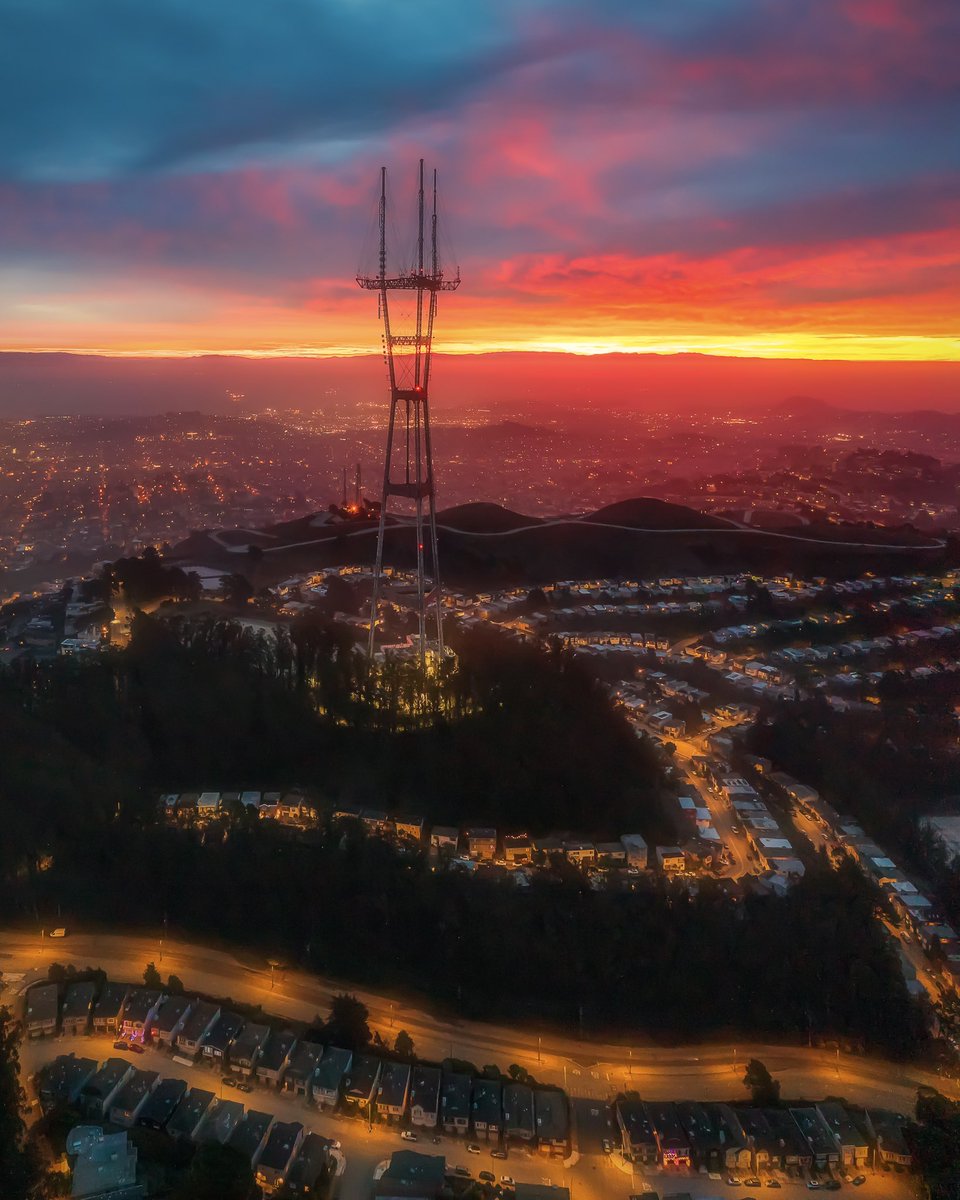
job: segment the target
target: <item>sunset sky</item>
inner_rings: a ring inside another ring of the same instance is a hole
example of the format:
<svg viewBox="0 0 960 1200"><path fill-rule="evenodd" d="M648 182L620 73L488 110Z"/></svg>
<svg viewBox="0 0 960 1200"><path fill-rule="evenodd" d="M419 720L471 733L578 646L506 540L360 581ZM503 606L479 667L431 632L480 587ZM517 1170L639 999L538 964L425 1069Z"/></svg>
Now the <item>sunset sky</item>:
<svg viewBox="0 0 960 1200"><path fill-rule="evenodd" d="M960 4L953 0L155 0L0 0L0 348L75 349L134 354L212 352L366 354L379 345L375 297L357 290L353 275L369 258L379 165L388 165L399 227L410 228L418 156L440 169L447 265L459 261L464 287L441 303L440 347L465 353L502 349L696 351L756 357L960 360L960 75Z"/></svg>

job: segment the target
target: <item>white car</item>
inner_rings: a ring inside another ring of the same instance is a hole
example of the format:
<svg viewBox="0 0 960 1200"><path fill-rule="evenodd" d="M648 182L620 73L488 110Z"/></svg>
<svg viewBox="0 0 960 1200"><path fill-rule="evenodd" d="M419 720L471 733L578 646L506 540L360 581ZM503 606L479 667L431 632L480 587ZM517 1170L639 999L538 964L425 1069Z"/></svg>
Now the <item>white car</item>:
<svg viewBox="0 0 960 1200"><path fill-rule="evenodd" d="M506 1187L514 1187L514 1180L511 1176L507 1175L502 1175L500 1178L500 1185Z"/></svg>
<svg viewBox="0 0 960 1200"><path fill-rule="evenodd" d="M480 1145L473 1143L467 1145L467 1149L469 1153L479 1155L481 1152Z"/></svg>
<svg viewBox="0 0 960 1200"><path fill-rule="evenodd" d="M416 1142L418 1139L416 1134L409 1130L403 1130L400 1135L401 1139L410 1142Z"/></svg>

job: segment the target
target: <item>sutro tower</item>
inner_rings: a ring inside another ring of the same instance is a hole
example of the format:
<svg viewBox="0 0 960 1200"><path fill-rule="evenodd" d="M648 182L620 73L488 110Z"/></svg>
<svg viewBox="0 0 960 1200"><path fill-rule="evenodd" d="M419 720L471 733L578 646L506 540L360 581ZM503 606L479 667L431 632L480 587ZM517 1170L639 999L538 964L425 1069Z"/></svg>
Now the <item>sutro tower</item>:
<svg viewBox="0 0 960 1200"><path fill-rule="evenodd" d="M382 339L390 389L390 407L371 610L368 653L373 661L389 497L398 497L414 501L415 517L420 664L426 665L428 609L435 615L437 648L442 657L443 641L434 480L429 415L429 389L432 340L438 292L455 290L460 284L459 267L454 277L445 280L439 257L437 233L437 173L434 169L430 223L429 261L425 264L425 218L424 161L419 161L418 225L414 264L388 275L386 235L387 217L386 168L381 168L379 211L379 270L377 276L356 275L360 288L378 291L383 327ZM411 292L412 307L404 333L393 331L388 295L392 292ZM429 540L429 551L425 541L425 525ZM427 592L427 577L432 583Z"/></svg>

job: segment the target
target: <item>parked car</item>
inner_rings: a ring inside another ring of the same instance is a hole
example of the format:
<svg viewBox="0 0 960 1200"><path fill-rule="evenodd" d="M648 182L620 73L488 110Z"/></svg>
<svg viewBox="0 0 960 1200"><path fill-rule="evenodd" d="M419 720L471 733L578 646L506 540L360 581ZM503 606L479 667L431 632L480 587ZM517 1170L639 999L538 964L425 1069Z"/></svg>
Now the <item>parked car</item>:
<svg viewBox="0 0 960 1200"><path fill-rule="evenodd" d="M807 1181L807 1185L806 1185L809 1190L819 1190L820 1186L820 1180L811 1178Z"/></svg>
<svg viewBox="0 0 960 1200"><path fill-rule="evenodd" d="M417 1142L418 1138L416 1134L409 1130L403 1130L400 1135L401 1139L410 1142Z"/></svg>
<svg viewBox="0 0 960 1200"><path fill-rule="evenodd" d="M758 1188L762 1186L761 1181L757 1176L748 1177L744 1182L746 1187L753 1188Z"/></svg>
<svg viewBox="0 0 960 1200"><path fill-rule="evenodd" d="M495 1149L491 1151L491 1157L497 1159L501 1159L506 1160L508 1156L507 1151L502 1149Z"/></svg>
<svg viewBox="0 0 960 1200"><path fill-rule="evenodd" d="M129 1045L129 1051L136 1054L142 1055L144 1052L144 1048L141 1044L132 1042Z"/></svg>
<svg viewBox="0 0 960 1200"><path fill-rule="evenodd" d="M236 1085L237 1090L243 1093L247 1093L248 1094L253 1092L253 1089L251 1085L243 1082L238 1082Z"/></svg>
<svg viewBox="0 0 960 1200"><path fill-rule="evenodd" d="M115 1050L128 1052L130 1048L128 1043L122 1040L118 1040L114 1042L113 1047Z"/></svg>
<svg viewBox="0 0 960 1200"><path fill-rule="evenodd" d="M455 1174L462 1177L470 1177L470 1173L469 1169L463 1166L456 1166L454 1169Z"/></svg>
<svg viewBox="0 0 960 1200"><path fill-rule="evenodd" d="M478 1178L486 1182L495 1182L495 1177L494 1173L486 1170L483 1170L478 1173Z"/></svg>
<svg viewBox="0 0 960 1200"><path fill-rule="evenodd" d="M860 1174L853 1178L852 1182L854 1186L862 1186L866 1181L866 1175Z"/></svg>
<svg viewBox="0 0 960 1200"><path fill-rule="evenodd" d="M840 1190L842 1185L839 1180L831 1178L827 1180L821 1185L824 1190Z"/></svg>
<svg viewBox="0 0 960 1200"><path fill-rule="evenodd" d="M768 1179L765 1185L769 1188L775 1188L779 1189L783 1185L776 1179Z"/></svg>
<svg viewBox="0 0 960 1200"><path fill-rule="evenodd" d="M471 1143L467 1147L468 1153L480 1155L481 1149L479 1145L475 1143Z"/></svg>
<svg viewBox="0 0 960 1200"><path fill-rule="evenodd" d="M237 1081L230 1077L224 1077L222 1080L222 1086L230 1088L237 1088Z"/></svg>
<svg viewBox="0 0 960 1200"><path fill-rule="evenodd" d="M741 1186L742 1182L739 1177L733 1176L729 1176L726 1180L727 1186Z"/></svg>
<svg viewBox="0 0 960 1200"><path fill-rule="evenodd" d="M608 1138L603 1138L601 1144L603 1153L608 1154L612 1153L612 1144Z"/></svg>
<svg viewBox="0 0 960 1200"><path fill-rule="evenodd" d="M511 1187L515 1186L515 1181L510 1175L502 1175L500 1178L500 1185L503 1187Z"/></svg>

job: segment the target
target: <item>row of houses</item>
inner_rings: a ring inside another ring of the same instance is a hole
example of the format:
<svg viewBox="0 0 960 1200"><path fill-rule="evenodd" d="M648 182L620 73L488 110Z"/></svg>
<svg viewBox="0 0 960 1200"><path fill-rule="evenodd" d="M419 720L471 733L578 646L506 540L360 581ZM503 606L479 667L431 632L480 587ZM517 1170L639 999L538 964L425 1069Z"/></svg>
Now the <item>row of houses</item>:
<svg viewBox="0 0 960 1200"><path fill-rule="evenodd" d="M805 869L790 838L783 830L755 787L743 776L731 771L727 763L698 759L696 766L706 779L711 791L729 805L742 825L747 842L773 886L783 889L804 875Z"/></svg>
<svg viewBox="0 0 960 1200"><path fill-rule="evenodd" d="M714 1170L814 1169L818 1170L839 1169L888 1164L912 1167L912 1156L903 1132L907 1120L898 1114L878 1109L850 1109L836 1102L788 1108L742 1108L722 1103L645 1101L639 1098L619 1097L615 1106L625 1160L635 1163Z"/></svg>
<svg viewBox="0 0 960 1200"><path fill-rule="evenodd" d="M640 834L624 834L617 840L595 842L576 838L571 835L534 838L525 833L501 834L495 828L478 826L464 828L428 825L423 817L409 814L393 815L381 810L343 803L332 810L332 819L338 823L357 821L372 836L386 837L423 846L455 858L460 856L473 862L498 862L510 866L529 865L537 856L558 854L579 865L624 866L647 868L647 844ZM318 810L301 793L219 792L165 793L160 802L173 820L189 822L215 818L237 803L256 809L261 819L302 827L317 823Z"/></svg>
<svg viewBox="0 0 960 1200"><path fill-rule="evenodd" d="M234 1148L250 1161L257 1185L268 1195L285 1185L291 1194L309 1196L323 1173L343 1165L336 1144L307 1130L300 1122L279 1122L269 1113L246 1109L239 1101L217 1099L211 1091L189 1087L184 1080L160 1077L156 1071L141 1070L122 1058L111 1058L101 1063L89 1058L61 1055L38 1073L36 1082L39 1099L45 1111L65 1104L79 1109L88 1121L107 1121L124 1129L146 1128L197 1144L214 1141ZM78 1154L78 1168L88 1142L94 1163L103 1159L103 1130L95 1126L76 1127L67 1139L68 1151ZM106 1162L116 1163L110 1145Z"/></svg>
<svg viewBox="0 0 960 1200"><path fill-rule="evenodd" d="M815 789L801 783L787 773L774 771L769 760L748 756L748 763L771 782L808 818L824 831L832 848L845 851L880 888L905 930L912 932L928 954L935 950L935 957L929 960L931 971L939 971L942 979L960 992L960 936L954 928L944 921L935 904L908 873L857 824L839 814ZM919 994L923 989L920 983L908 979L908 987Z"/></svg>
<svg viewBox="0 0 960 1200"><path fill-rule="evenodd" d="M471 1130L479 1137L516 1139L548 1151L566 1151L569 1144L569 1108L564 1092L442 1070L435 1066L393 1061L304 1040L291 1030L249 1021L211 1001L106 982L98 998L91 982L73 982L63 994L63 1032L75 1035L94 1030L138 1042L155 1042L185 1057L205 1059L227 1071L303 1097L320 1108L342 1108L373 1114L388 1122L408 1119L414 1125L461 1135ZM36 984L27 993L28 1033L56 1032L57 984ZM45 1018L43 1030L29 1023L32 1015L42 1010ZM46 1014L52 1010L54 1024L47 1027Z"/></svg>

